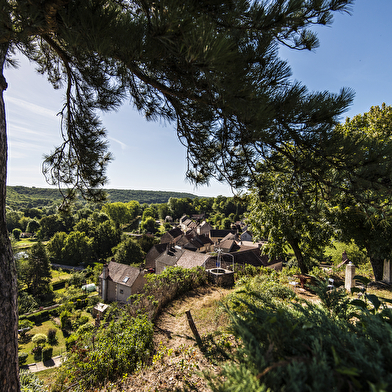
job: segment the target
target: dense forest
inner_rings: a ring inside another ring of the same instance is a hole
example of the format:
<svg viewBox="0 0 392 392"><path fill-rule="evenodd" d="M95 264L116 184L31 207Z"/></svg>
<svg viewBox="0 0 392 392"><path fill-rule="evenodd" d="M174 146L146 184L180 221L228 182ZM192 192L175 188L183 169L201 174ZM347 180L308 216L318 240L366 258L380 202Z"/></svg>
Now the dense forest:
<svg viewBox="0 0 392 392"><path fill-rule="evenodd" d="M12 209L35 208L39 208L56 204L60 204L62 200L62 196L57 188L42 188L18 186L7 186L7 192L6 205ZM166 203L170 197L181 198L189 198L194 199L196 195L178 192L156 191L133 190L117 189L106 189L109 202L127 202L131 200L137 201L141 204L162 203Z"/></svg>

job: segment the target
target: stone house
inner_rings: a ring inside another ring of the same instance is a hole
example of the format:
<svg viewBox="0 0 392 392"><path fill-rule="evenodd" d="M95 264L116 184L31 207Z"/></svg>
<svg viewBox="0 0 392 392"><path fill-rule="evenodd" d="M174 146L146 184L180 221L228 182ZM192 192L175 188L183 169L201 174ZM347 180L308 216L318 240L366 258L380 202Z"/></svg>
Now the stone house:
<svg viewBox="0 0 392 392"><path fill-rule="evenodd" d="M197 226L196 230L198 235L210 236L209 235L211 230L213 230L213 228L207 221L203 221L200 225Z"/></svg>
<svg viewBox="0 0 392 392"><path fill-rule="evenodd" d="M177 227L168 231L164 234L162 236L160 240L161 245L162 244L175 243L183 234L182 230L178 227Z"/></svg>
<svg viewBox="0 0 392 392"><path fill-rule="evenodd" d="M103 271L99 278L99 291L104 302L127 302L130 295L138 293L142 290L146 281L144 277L144 272L138 268L123 264L117 263L114 261L110 261L110 263L104 265Z"/></svg>
<svg viewBox="0 0 392 392"><path fill-rule="evenodd" d="M145 257L145 268L148 269L154 268L155 270L155 260L166 250L169 245L168 243L161 243L159 244L154 244L150 250L148 252Z"/></svg>
<svg viewBox="0 0 392 392"><path fill-rule="evenodd" d="M229 234L236 234L236 230L228 230L212 229L214 230L210 230L209 236L213 243L218 243Z"/></svg>
<svg viewBox="0 0 392 392"><path fill-rule="evenodd" d="M208 268L210 260L213 266L215 265L215 261L211 261L212 259L210 255L203 253L196 252L185 249L183 249L178 246L167 248L164 253L159 256L156 260L155 269L156 267L156 273L158 274L164 271L168 267L175 266L179 266L183 268L191 268L199 266L203 266Z"/></svg>

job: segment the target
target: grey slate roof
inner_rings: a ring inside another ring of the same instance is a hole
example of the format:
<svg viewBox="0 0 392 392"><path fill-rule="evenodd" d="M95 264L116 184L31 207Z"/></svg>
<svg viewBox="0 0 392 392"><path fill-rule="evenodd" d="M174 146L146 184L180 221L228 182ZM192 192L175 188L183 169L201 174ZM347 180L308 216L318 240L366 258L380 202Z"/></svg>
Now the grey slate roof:
<svg viewBox="0 0 392 392"><path fill-rule="evenodd" d="M178 260L182 255L184 251L183 249L179 249L175 247L172 247L168 249L155 260L166 265L172 266L176 265L176 264Z"/></svg>
<svg viewBox="0 0 392 392"><path fill-rule="evenodd" d="M137 278L139 276L140 272L139 268L111 261L110 260L108 267L108 279L116 283L119 283L126 286L131 287ZM103 277L103 273L100 276L101 280Z"/></svg>

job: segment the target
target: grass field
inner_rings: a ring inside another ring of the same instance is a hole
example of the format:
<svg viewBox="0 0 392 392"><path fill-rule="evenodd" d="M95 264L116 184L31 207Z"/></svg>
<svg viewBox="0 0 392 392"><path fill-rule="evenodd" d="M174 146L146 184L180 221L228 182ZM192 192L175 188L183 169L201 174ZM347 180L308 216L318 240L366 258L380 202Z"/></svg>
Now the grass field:
<svg viewBox="0 0 392 392"><path fill-rule="evenodd" d="M23 352L28 354L26 363L28 364L38 362L42 360L40 356L34 357L34 354L32 354L32 349L34 348L34 344L31 340L34 335L40 333L47 335L49 329L56 329L57 333L56 334L57 341L54 345L48 346L53 347L53 356L62 355L66 350L65 342L66 338L63 333L61 329L59 324L57 324L55 320L49 320L37 325L36 325L27 333L25 337L19 339L19 353ZM82 315L88 316L90 322L92 319L92 315L86 312L82 312Z"/></svg>
<svg viewBox="0 0 392 392"><path fill-rule="evenodd" d="M36 334L41 333L47 335L49 328L56 329L57 333L56 332L57 343L50 347L53 347L53 357L64 353L65 349L65 338L61 330L57 324L54 321L50 320L42 323L43 324L36 325L26 334L25 338L21 338L19 341L19 353L23 352L28 353L27 364L33 363L41 361L41 357L35 357L32 353L32 349L34 348L34 344L30 339Z"/></svg>

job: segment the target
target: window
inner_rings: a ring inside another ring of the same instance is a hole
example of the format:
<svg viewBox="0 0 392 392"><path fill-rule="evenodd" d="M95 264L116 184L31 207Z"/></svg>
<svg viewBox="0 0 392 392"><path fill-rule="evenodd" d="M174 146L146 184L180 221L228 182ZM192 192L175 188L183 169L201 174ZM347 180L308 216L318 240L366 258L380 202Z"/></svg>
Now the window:
<svg viewBox="0 0 392 392"><path fill-rule="evenodd" d="M123 289L120 289L120 294L123 294Z"/></svg>
<svg viewBox="0 0 392 392"><path fill-rule="evenodd" d="M127 275L123 280L124 283L128 283L126 282L130 279L129 278Z"/></svg>

